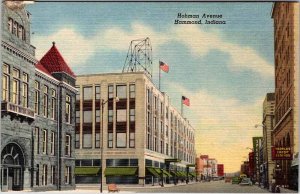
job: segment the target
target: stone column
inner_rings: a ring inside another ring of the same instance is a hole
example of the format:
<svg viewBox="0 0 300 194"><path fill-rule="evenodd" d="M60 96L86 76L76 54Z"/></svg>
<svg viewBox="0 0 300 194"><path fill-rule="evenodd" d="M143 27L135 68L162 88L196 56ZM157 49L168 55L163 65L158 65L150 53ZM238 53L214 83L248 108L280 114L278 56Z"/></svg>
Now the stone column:
<svg viewBox="0 0 300 194"><path fill-rule="evenodd" d="M31 190L30 183L31 179L31 175L29 171L28 167L25 167L24 171L24 175L23 180L24 181L23 186L24 184L23 189L26 190Z"/></svg>

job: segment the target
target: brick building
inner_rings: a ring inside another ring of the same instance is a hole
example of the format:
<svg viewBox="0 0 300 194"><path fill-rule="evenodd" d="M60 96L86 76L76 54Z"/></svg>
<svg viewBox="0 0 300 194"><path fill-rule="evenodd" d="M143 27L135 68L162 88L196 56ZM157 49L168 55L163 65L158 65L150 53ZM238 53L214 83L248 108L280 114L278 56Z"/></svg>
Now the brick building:
<svg viewBox="0 0 300 194"><path fill-rule="evenodd" d="M293 156L293 160L277 160L276 163L278 173L274 175L278 184L292 188L298 189L298 163L299 145L298 141L299 133L299 89L299 2L275 2L273 8L272 13L272 17L274 21L274 39L275 47L274 46L275 61L275 123L273 131L273 138L274 146L279 147L290 147Z"/></svg>
<svg viewBox="0 0 300 194"><path fill-rule="evenodd" d="M2 67L1 78L2 82L1 89L1 191L14 190L56 190L75 189L74 172L75 161L74 142L75 104L75 76L62 57L54 44L51 48L39 62L35 58L35 47L30 44L30 13L23 9L12 10L3 3L1 15L2 21L2 40L1 45Z"/></svg>

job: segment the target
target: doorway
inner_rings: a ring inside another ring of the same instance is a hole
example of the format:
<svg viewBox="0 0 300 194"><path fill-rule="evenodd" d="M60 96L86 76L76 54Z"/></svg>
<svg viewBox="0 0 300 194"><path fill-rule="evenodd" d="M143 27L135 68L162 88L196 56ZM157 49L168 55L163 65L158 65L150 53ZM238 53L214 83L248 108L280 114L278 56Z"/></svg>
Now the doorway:
<svg viewBox="0 0 300 194"><path fill-rule="evenodd" d="M1 175L1 190L4 191L18 191L23 190L23 180L24 170L23 172L24 166L24 157L23 153L21 149L17 144L11 143L6 146L3 149L1 153L2 166Z"/></svg>

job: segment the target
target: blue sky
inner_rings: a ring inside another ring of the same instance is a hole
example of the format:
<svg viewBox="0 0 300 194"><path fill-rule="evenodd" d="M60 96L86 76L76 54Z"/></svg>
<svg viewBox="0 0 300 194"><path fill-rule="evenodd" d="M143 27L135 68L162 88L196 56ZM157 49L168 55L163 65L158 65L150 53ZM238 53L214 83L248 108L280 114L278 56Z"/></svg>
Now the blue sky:
<svg viewBox="0 0 300 194"><path fill-rule="evenodd" d="M51 46L51 42L55 41L58 48L76 74L115 72L121 72L126 58L128 48L131 40L149 37L152 43L153 51L153 81L158 83L158 63L159 59L169 64L170 70L168 74L162 73L161 88L171 96L172 104L180 110L180 104L181 94L189 97L191 101L191 108L185 107L184 113L196 129L196 146L197 154L208 154L218 159L219 163L225 163L225 171L237 171L241 162L248 152L245 148L251 146L251 137L263 134L258 130L254 130L254 124L261 123L262 111L262 104L265 94L274 90L273 48L273 22L271 16L272 3L182 3L148 3L144 2L136 3L105 3L38 3L28 6L28 10L32 13L32 44L37 47L36 53L38 60ZM201 16L205 14L222 14L222 20L227 22L223 25L173 25L178 13L197 14ZM237 150L237 146L242 148Z"/></svg>

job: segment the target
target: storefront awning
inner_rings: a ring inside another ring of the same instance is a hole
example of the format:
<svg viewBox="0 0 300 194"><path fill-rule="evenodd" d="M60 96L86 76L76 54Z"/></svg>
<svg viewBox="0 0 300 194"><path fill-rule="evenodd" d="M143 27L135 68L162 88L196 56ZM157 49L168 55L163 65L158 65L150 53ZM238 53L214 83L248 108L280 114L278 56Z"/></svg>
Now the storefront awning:
<svg viewBox="0 0 300 194"><path fill-rule="evenodd" d="M185 173L181 171L177 171L177 176L180 177L186 177L186 173Z"/></svg>
<svg viewBox="0 0 300 194"><path fill-rule="evenodd" d="M138 168L136 167L107 167L104 172L105 176L132 176L136 175Z"/></svg>
<svg viewBox="0 0 300 194"><path fill-rule="evenodd" d="M163 169L163 173L168 177L172 177L172 175L167 171Z"/></svg>
<svg viewBox="0 0 300 194"><path fill-rule="evenodd" d="M75 167L75 175L96 175L100 174L100 169L102 168L98 167Z"/></svg>
<svg viewBox="0 0 300 194"><path fill-rule="evenodd" d="M163 169L157 168L152 168L155 170L159 177L161 176L161 173L163 173L163 177L172 177L172 175L167 171Z"/></svg>
<svg viewBox="0 0 300 194"><path fill-rule="evenodd" d="M145 168L149 171L151 175L155 177L159 177L160 176L155 169L156 168L151 167L147 167Z"/></svg>

